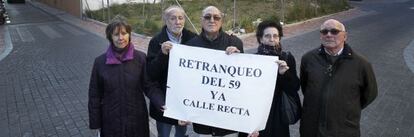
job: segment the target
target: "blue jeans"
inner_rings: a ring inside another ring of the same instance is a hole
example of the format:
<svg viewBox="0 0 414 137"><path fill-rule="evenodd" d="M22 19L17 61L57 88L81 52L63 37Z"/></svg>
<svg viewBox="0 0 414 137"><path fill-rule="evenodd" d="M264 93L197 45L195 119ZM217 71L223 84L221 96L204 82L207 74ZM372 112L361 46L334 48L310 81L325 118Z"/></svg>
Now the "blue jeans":
<svg viewBox="0 0 414 137"><path fill-rule="evenodd" d="M157 130L158 134L158 137L170 137L170 134L172 126L175 126L175 137L187 137L186 134L187 126L173 125L169 124L156 121Z"/></svg>

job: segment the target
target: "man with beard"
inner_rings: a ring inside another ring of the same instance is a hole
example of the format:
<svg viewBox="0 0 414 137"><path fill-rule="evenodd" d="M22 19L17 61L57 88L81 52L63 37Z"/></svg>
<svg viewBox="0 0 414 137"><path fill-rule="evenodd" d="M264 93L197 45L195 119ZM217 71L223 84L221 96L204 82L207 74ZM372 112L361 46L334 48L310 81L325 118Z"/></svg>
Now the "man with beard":
<svg viewBox="0 0 414 137"><path fill-rule="evenodd" d="M182 43L186 42L196 36L194 33L184 28L185 18L185 14L184 10L180 7L176 6L171 6L163 12L163 20L165 24L160 33L151 39L148 47L147 56L148 67L147 71L149 76L152 80L158 82L162 87L164 97L165 96L167 83L169 52L172 47L172 43ZM175 137L185 137L186 131L186 125L187 123L173 119L169 118L163 116L163 111L155 108L151 102L150 109L150 116L156 120L157 129L158 133L158 137L169 137L171 129L174 124L175 128Z"/></svg>

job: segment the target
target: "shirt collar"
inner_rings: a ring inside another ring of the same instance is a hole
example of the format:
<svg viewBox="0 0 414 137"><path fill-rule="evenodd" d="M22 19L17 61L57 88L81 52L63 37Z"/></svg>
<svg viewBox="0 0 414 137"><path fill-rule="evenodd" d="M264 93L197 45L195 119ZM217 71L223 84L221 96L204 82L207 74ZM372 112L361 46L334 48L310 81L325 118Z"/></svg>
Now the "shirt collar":
<svg viewBox="0 0 414 137"><path fill-rule="evenodd" d="M342 54L344 48L342 47L336 54L332 54L329 52L328 51L325 47L324 49L325 53L331 56L338 56Z"/></svg>

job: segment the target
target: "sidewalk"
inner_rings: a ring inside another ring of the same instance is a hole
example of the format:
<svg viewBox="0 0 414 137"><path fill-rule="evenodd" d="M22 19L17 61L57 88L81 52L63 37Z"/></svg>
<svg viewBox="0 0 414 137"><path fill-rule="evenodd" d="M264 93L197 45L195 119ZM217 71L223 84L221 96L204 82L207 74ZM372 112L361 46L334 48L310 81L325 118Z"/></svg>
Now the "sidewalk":
<svg viewBox="0 0 414 137"><path fill-rule="evenodd" d="M281 39L286 39L294 37L298 35L310 32L319 29L320 26L325 20L330 19L335 19L341 21L341 22L362 16L370 14L370 12L363 11L357 8L356 8L337 13L324 16L311 19L291 24L286 24L288 25L283 26L284 37ZM244 49L247 50L255 49L258 47L257 40L255 36L255 33L249 33L251 34L246 34L239 37L242 39L244 45Z"/></svg>
<svg viewBox="0 0 414 137"><path fill-rule="evenodd" d="M79 18L73 16L63 11L61 11L57 9L52 8L44 4L40 3L36 1L27 1L27 3L33 5L33 6L38 8L68 23L93 33L104 38L105 38L105 29L107 24L90 19L86 18L88 19L83 20ZM135 48L142 51L146 53L148 44L151 37L144 36L139 34L133 33L132 36L132 41L135 46Z"/></svg>

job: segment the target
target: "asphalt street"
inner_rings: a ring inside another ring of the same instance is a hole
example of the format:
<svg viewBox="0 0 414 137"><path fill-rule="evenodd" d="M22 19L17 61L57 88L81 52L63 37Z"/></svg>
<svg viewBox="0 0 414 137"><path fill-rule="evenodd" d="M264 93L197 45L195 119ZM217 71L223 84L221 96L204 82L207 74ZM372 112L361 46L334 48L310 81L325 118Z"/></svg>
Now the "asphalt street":
<svg viewBox="0 0 414 137"><path fill-rule="evenodd" d="M379 94L376 100L362 112L361 125L361 136L366 137L414 137L414 82L414 72L410 71L412 68L414 52L412 46L414 45L409 46L414 37L414 1L403 0L389 1L381 0L377 1L371 0L364 0L361 2L353 2L354 5L371 14L350 20L344 22L348 32L348 42L353 49L366 57L372 63L378 84ZM284 40L282 42L285 48L293 53L298 61L297 63L299 68L300 60L303 54L312 49L316 48L320 45L318 29L317 30Z"/></svg>
<svg viewBox="0 0 414 137"><path fill-rule="evenodd" d="M27 4L9 4L7 7L12 23L7 25L8 31L13 49L0 63L0 137L30 137L34 136L38 137L55 136L63 137L70 136L92 136L88 126L87 103L87 93L91 68L94 58L105 51L107 43L103 38L66 23L46 13Z"/></svg>
<svg viewBox="0 0 414 137"><path fill-rule="evenodd" d="M107 41L102 37L75 26L67 23L28 4L11 4L6 7L10 15L12 23L5 26L6 35L10 37L8 46L12 47L8 54L0 53L0 137L35 137L56 136L63 137L80 136L89 137L93 135L88 128L87 95L90 73L94 58L104 52L107 47ZM361 131L363 137L414 137L414 28L414 0L364 0L360 2L352 2L352 5L370 13L344 22L348 32L348 42L355 51L361 53L372 63L378 84L379 94L376 100L362 112ZM315 30L284 39L282 43L285 50L291 51L296 58L299 67L301 56L308 51L319 46L319 31ZM292 136L298 136L298 124L292 127Z"/></svg>

